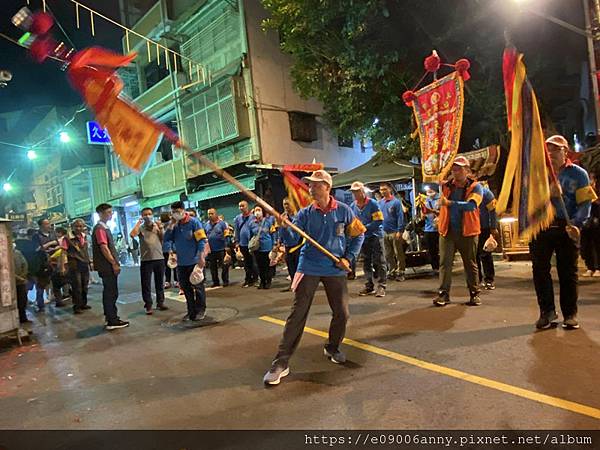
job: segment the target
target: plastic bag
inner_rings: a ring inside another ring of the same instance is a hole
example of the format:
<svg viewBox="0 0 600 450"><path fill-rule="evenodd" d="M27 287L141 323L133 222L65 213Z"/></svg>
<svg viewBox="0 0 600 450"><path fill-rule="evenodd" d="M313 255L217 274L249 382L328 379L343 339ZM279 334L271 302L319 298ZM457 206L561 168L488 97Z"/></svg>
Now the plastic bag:
<svg viewBox="0 0 600 450"><path fill-rule="evenodd" d="M177 266L177 258L176 254L172 253L174 254L169 255L168 261L167 262L167 266L171 269L175 269Z"/></svg>
<svg viewBox="0 0 600 450"><path fill-rule="evenodd" d="M483 247L483 250L487 252L493 252L498 246L498 244L494 237L490 235L488 239L486 241Z"/></svg>
<svg viewBox="0 0 600 450"><path fill-rule="evenodd" d="M201 284L204 280L204 272L203 268L198 265L197 264L194 268L194 269L190 275L189 280L192 285L197 285Z"/></svg>

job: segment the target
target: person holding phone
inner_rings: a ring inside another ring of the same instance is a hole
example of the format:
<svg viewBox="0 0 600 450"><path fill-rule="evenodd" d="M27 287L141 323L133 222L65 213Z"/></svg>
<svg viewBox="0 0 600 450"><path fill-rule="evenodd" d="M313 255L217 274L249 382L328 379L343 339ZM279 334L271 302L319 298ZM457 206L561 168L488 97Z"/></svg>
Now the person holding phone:
<svg viewBox="0 0 600 450"><path fill-rule="evenodd" d="M161 311L169 309L164 304L165 300L164 287L165 264L163 253L163 227L161 221L153 221L153 210L150 208L143 208L141 212L142 216L130 233L130 237L134 239L139 236L141 253L140 275L143 301L145 309L147 315L151 315L153 303L151 292L152 275L154 277L157 309Z"/></svg>

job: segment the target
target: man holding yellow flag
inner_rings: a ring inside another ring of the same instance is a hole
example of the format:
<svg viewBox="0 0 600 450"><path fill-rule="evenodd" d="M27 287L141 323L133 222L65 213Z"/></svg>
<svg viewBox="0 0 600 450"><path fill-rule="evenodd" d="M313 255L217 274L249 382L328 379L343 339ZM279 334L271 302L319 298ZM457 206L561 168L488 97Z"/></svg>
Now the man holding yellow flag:
<svg viewBox="0 0 600 450"><path fill-rule="evenodd" d="M547 150L552 167L561 187L555 184L551 186L552 203L556 212L554 220L548 229L542 231L530 242L530 250L533 266L533 278L541 316L535 324L538 329L549 328L558 317L555 310L553 286L550 270L552 253L556 253L556 262L560 286L560 306L564 318L563 329L576 329L580 327L577 319L578 281L577 267L579 255L579 237L581 227L590 214L591 202L597 198L591 186L587 171L570 162L566 155L569 148L567 140L563 136L555 135L546 140Z"/></svg>
<svg viewBox="0 0 600 450"><path fill-rule="evenodd" d="M553 286L550 270L552 256L555 252L560 286L560 305L564 318L563 325L565 329L579 329L577 317L577 265L578 261L580 228L589 215L591 204L596 198L585 170L573 164L567 159L568 143L564 136L554 135L545 140L536 95L527 76L522 54L518 53L513 46L504 51L503 67L508 123L511 134L511 145L501 192L498 199L497 212L501 214L509 210L509 201L513 201L509 211L517 218L519 237L530 242L530 252L533 265L533 279L541 315L535 324L538 329L549 328L558 317L555 310Z"/></svg>

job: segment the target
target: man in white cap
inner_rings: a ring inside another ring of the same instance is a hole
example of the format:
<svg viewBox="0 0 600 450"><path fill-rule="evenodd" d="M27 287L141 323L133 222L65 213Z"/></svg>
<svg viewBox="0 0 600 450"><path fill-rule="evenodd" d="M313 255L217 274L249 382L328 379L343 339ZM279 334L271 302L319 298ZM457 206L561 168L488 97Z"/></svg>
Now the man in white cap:
<svg viewBox="0 0 600 450"><path fill-rule="evenodd" d="M551 226L537 235L529 244L532 262L533 278L541 316L535 324L538 329L549 328L558 318L555 309L553 286L551 275L551 256L556 252L556 261L560 287L560 306L564 318L562 326L566 329L576 329L580 327L577 319L578 281L577 268L579 253L579 237L581 227L590 214L591 204L597 197L591 186L587 172L579 166L573 164L567 157L569 146L567 141L563 136L555 135L546 140L547 151L554 171L557 176L560 188L555 185L551 186L552 203L556 211L555 219ZM564 203L564 209L560 199L561 195Z"/></svg>
<svg viewBox="0 0 600 450"><path fill-rule="evenodd" d="M292 311L286 322L278 352L263 380L266 385L278 385L281 379L289 374L289 360L299 343L306 323L310 307L319 283L323 283L328 301L333 313L329 331L329 338L324 350L324 355L337 364L344 364L346 359L339 347L344 337L349 314L346 272L350 271L351 263L356 260L363 241L365 228L347 205L337 202L330 194L332 183L331 175L322 169L303 179L308 182L310 195L314 200L312 204L298 212L293 222L300 228L340 260L337 264L315 247L308 242L302 247L298 267L293 282L292 289L295 293ZM282 222L280 226L289 233L295 233Z"/></svg>
<svg viewBox="0 0 600 450"><path fill-rule="evenodd" d="M474 179L468 176L470 167L469 161L463 156L457 156L454 160L451 170L452 177L443 184L438 225L440 236L440 285L438 296L433 302L435 306L444 306L450 302L450 290L452 278L452 269L455 252L458 250L462 258L466 280L470 295L470 299L466 304L470 306L477 306L481 304L478 280L478 269L476 260L478 239L480 232L480 224L479 207L482 201L483 190L481 185Z"/></svg>
<svg viewBox="0 0 600 450"><path fill-rule="evenodd" d="M350 188L355 200L351 206L352 210L366 228L365 237L362 247L362 252L364 259L364 271L366 280L365 287L359 293L360 297L375 294L376 297L384 297L386 288L386 262L384 256L383 229L383 214L378 204L374 199L367 197L367 189L362 182L357 181L352 184ZM377 291L373 280L374 267L378 281Z"/></svg>

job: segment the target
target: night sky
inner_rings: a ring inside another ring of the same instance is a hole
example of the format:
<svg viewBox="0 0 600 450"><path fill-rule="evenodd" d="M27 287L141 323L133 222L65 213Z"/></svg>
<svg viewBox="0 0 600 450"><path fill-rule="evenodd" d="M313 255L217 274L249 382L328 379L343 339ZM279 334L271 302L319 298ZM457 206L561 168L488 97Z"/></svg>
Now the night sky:
<svg viewBox="0 0 600 450"><path fill-rule="evenodd" d="M18 127L9 134L0 128L0 140L23 144L28 132L43 116L46 105L64 106L66 113L72 114L82 101L68 84L65 73L61 71L59 63L51 61L36 65L27 55L26 50L0 37L0 69L12 71L13 79L6 88L0 89L0 113L18 110L25 110ZM493 3L500 6L499 10L482 15L476 24L492 34L501 35L501 29L509 22L518 32L515 41L520 51L525 53L530 75L535 79L540 70L557 74L556 82L568 72L576 75L580 68L580 63L586 59L585 39L531 14L519 12L512 0L501 0ZM81 29L76 29L75 6L70 0L47 0L47 4L78 50L95 44L121 51L121 29L99 18L95 20L96 36L91 37L89 15L85 10L80 10ZM521 0L529 7L555 15L583 27L581 0ZM27 0L0 0L0 32L17 40L23 33L11 24L10 18L22 7L27 4ZM0 144L0 179L7 176L14 167L24 162L22 151ZM81 0L82 3L120 22L118 0ZM554 98L562 92L553 85L539 83L535 87L542 102ZM493 0L464 0L472 3L479 10ZM56 24L52 32L56 39L69 42ZM42 0L30 0L30 9L34 11L41 10ZM546 63L538 67L532 63L535 56ZM449 30L440 29L442 34ZM397 2L402 7L402 0Z"/></svg>
<svg viewBox="0 0 600 450"><path fill-rule="evenodd" d="M0 90L0 112L31 107L35 105L74 105L80 102L79 96L69 87L64 73L60 71L60 65L56 62L46 62L40 65L32 61L27 55L24 49L0 37L0 69L12 71L13 79L6 88ZM120 32L118 28L99 19L95 18L96 37L91 37L89 15L86 11L80 10L81 29L76 30L75 11L74 4L69 0L48 0L47 3L54 14L78 49L91 45L100 45L120 50ZM22 35L21 31L12 25L10 19L21 7L27 4L26 0L0 0L0 32L16 39ZM81 2L119 22L118 0L86 0ZM55 38L60 41L69 42L56 25L53 30ZM41 9L41 0L30 0L30 10L35 11Z"/></svg>

